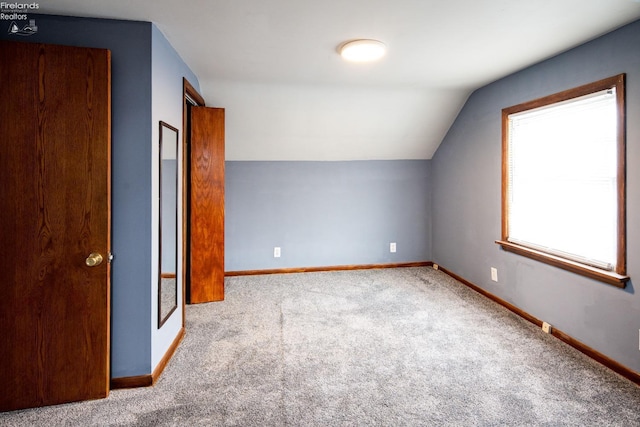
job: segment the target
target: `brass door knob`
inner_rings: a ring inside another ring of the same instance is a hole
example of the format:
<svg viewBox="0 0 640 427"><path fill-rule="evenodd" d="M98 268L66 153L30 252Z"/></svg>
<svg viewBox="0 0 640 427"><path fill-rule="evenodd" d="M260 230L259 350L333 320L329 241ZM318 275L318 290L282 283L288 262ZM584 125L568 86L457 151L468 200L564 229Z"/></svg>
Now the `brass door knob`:
<svg viewBox="0 0 640 427"><path fill-rule="evenodd" d="M101 264L103 260L103 256L101 254L97 253L92 253L87 257L85 262L87 266L92 267L97 266Z"/></svg>

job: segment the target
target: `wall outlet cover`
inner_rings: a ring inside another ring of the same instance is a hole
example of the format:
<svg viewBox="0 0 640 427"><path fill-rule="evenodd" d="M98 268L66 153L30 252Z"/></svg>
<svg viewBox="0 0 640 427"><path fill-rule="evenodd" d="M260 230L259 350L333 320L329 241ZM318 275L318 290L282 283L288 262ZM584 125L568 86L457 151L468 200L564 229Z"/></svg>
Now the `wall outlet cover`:
<svg viewBox="0 0 640 427"><path fill-rule="evenodd" d="M279 247L274 247L274 257L277 258L281 256L281 248Z"/></svg>

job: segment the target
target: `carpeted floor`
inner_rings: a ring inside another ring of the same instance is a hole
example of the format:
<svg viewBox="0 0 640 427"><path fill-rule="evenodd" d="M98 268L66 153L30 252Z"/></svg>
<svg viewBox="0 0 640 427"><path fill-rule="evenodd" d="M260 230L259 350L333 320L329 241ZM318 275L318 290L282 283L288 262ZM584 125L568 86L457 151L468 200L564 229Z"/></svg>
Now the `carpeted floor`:
<svg viewBox="0 0 640 427"><path fill-rule="evenodd" d="M224 425L245 426L436 426L440 425L521 426L640 426L640 388L442 273L429 268L390 269L241 277L226 278L226 302L187 306L187 335L155 388L113 391L108 399L0 414L0 426L42 425L84 426L89 425L208 426Z"/></svg>

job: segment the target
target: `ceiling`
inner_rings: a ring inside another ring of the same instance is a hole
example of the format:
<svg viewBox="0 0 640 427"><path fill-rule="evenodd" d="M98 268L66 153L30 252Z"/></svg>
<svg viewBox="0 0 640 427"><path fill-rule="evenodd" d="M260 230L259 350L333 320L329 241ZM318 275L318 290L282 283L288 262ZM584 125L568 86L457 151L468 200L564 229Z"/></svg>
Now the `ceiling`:
<svg viewBox="0 0 640 427"><path fill-rule="evenodd" d="M472 90L608 32L640 18L640 0L290 0L54 0L40 6L40 13L149 21L154 22L200 80L201 91L208 105L226 108L227 160L323 160L430 159ZM345 40L375 38L387 44L388 54L376 64L346 63L336 51Z"/></svg>

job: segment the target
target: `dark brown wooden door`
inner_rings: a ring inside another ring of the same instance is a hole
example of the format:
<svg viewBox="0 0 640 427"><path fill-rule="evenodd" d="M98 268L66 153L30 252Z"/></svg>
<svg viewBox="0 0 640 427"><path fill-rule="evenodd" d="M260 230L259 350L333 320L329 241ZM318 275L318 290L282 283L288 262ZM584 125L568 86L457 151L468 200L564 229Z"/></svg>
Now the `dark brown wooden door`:
<svg viewBox="0 0 640 427"><path fill-rule="evenodd" d="M191 124L190 147L191 152L190 191L190 304L224 300L224 186L225 132L224 123L225 117L223 108L191 107Z"/></svg>
<svg viewBox="0 0 640 427"><path fill-rule="evenodd" d="M0 382L0 411L104 397L108 394L109 374L109 337L110 292L108 255L110 248L110 52L103 50L0 41L0 203ZM87 259L91 253L100 253L104 261L90 268Z"/></svg>

